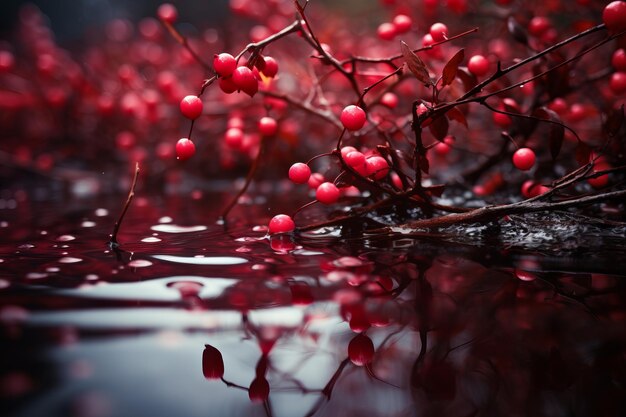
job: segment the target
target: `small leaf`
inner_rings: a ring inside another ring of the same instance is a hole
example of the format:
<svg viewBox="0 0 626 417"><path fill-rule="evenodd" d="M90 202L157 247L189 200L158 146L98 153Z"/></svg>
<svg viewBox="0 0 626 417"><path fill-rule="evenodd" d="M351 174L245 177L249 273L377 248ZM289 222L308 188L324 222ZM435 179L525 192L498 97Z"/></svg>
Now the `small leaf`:
<svg viewBox="0 0 626 417"><path fill-rule="evenodd" d="M576 152L575 156L577 161L580 166L583 166L589 163L589 161L592 149L585 143L581 141L579 141L577 145Z"/></svg>
<svg viewBox="0 0 626 417"><path fill-rule="evenodd" d="M409 153L402 150L396 149L394 151L399 158L407 163L409 166L413 166L414 162L414 157L412 153Z"/></svg>
<svg viewBox="0 0 626 417"><path fill-rule="evenodd" d="M440 116L433 120L429 127L430 131L433 135L439 142L443 141L446 136L448 132L449 126L448 118L444 116Z"/></svg>
<svg viewBox="0 0 626 417"><path fill-rule="evenodd" d="M459 64L463 61L464 57L464 49L460 49L446 64L442 72L442 85L445 86L449 85L453 82L457 75L458 69Z"/></svg>
<svg viewBox="0 0 626 417"><path fill-rule="evenodd" d="M406 64L410 71L414 74L417 79L426 85L433 85L433 82L430 76L425 64L409 47L406 43L402 41L401 44L401 50Z"/></svg>
<svg viewBox="0 0 626 417"><path fill-rule="evenodd" d="M619 131L624 121L624 104L618 109L614 109L608 116L606 121L603 126L606 133L610 137L614 137Z"/></svg>
<svg viewBox="0 0 626 417"><path fill-rule="evenodd" d="M556 112L545 107L541 107L534 111L533 116L550 121L549 131L550 133L549 140L551 156L553 160L557 157L561 149L564 137L565 129L561 119Z"/></svg>
<svg viewBox="0 0 626 417"><path fill-rule="evenodd" d="M445 113L449 120L452 120L457 122L463 125L467 128L468 128L468 123L466 118L462 111L457 107L453 107L447 112Z"/></svg>
<svg viewBox="0 0 626 417"><path fill-rule="evenodd" d="M521 26L513 16L510 16L507 21L507 27L509 32L517 42L527 45L528 43L528 36L525 29Z"/></svg>
<svg viewBox="0 0 626 417"><path fill-rule="evenodd" d="M470 90L478 84L478 81L475 75L470 72L466 67L459 67L457 71L457 75L462 82L466 91Z"/></svg>
<svg viewBox="0 0 626 417"><path fill-rule="evenodd" d="M444 184L436 184L438 185L428 186L430 187L425 187L425 190L431 195L437 197L441 197L444 191L445 191L446 185Z"/></svg>

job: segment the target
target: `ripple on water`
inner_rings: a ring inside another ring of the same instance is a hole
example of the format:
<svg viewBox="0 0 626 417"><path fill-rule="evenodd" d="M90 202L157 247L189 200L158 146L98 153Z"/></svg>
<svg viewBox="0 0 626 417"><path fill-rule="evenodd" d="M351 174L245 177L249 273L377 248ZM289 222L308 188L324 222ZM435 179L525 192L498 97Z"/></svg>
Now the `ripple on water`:
<svg viewBox="0 0 626 417"><path fill-rule="evenodd" d="M129 262L128 265L129 267L138 268L147 267L152 265L152 262L142 259L137 259Z"/></svg>
<svg viewBox="0 0 626 417"><path fill-rule="evenodd" d="M245 258L237 257L215 256L214 257L206 256L201 257L193 256L192 257L168 255L153 255L153 258L168 262L196 265L214 265L218 266L229 265L236 265L246 263L249 261Z"/></svg>
<svg viewBox="0 0 626 417"><path fill-rule="evenodd" d="M151 230L167 233L187 233L198 232L202 231L207 230L207 226L202 225L188 226L182 226L171 224L159 224L151 227Z"/></svg>

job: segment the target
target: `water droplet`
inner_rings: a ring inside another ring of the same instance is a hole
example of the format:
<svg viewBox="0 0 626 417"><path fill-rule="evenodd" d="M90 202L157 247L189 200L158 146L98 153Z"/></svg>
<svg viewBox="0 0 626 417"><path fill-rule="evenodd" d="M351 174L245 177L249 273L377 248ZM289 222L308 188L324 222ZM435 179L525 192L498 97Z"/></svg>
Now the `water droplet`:
<svg viewBox="0 0 626 417"><path fill-rule="evenodd" d="M27 279L42 279L48 277L48 273L32 272L30 274L29 272L26 276Z"/></svg>
<svg viewBox="0 0 626 417"><path fill-rule="evenodd" d="M108 215L109 213L110 212L106 209L102 208L99 208L94 211L96 212L94 212L97 217L104 217Z"/></svg>
<svg viewBox="0 0 626 417"><path fill-rule="evenodd" d="M42 230L40 233L40 234L45 236L46 235L48 234L48 231Z"/></svg>
<svg viewBox="0 0 626 417"><path fill-rule="evenodd" d="M96 223L92 221L84 221L81 223L81 227L88 228L95 227L96 225Z"/></svg>
<svg viewBox="0 0 626 417"><path fill-rule="evenodd" d="M340 268L345 268L362 266L363 262L359 259L354 257L349 256L345 256L333 261L333 265Z"/></svg>
<svg viewBox="0 0 626 417"><path fill-rule="evenodd" d="M9 287L10 286L10 282L6 280L2 279L0 279L0 289L4 289Z"/></svg>
<svg viewBox="0 0 626 417"><path fill-rule="evenodd" d="M95 274L89 274L85 276L85 279L89 281L94 281L99 279L99 276Z"/></svg>
<svg viewBox="0 0 626 417"><path fill-rule="evenodd" d="M234 251L241 253L246 253L251 252L252 249L248 247L244 246L238 248Z"/></svg>
<svg viewBox="0 0 626 417"><path fill-rule="evenodd" d="M59 263L71 264L69 263L77 263L82 261L82 259L80 258L66 256L58 260Z"/></svg>
<svg viewBox="0 0 626 417"><path fill-rule="evenodd" d="M148 243L152 243L161 242L161 240L160 238L152 237L147 237L143 239L142 238L141 242Z"/></svg>
<svg viewBox="0 0 626 417"><path fill-rule="evenodd" d="M266 232L268 231L268 227L264 225L256 225L258 226L254 226L253 229L254 232Z"/></svg>
<svg viewBox="0 0 626 417"><path fill-rule="evenodd" d="M18 245L18 249L30 249L35 248L35 245L31 244L23 244L19 246Z"/></svg>
<svg viewBox="0 0 626 417"><path fill-rule="evenodd" d="M174 225L161 224L157 225L151 226L151 230L168 233L186 233L197 232L207 230L207 227L202 225L190 226L182 226Z"/></svg>
<svg viewBox="0 0 626 417"><path fill-rule="evenodd" d="M60 235L56 240L60 242L65 242L72 241L76 239L76 237L71 235Z"/></svg>
<svg viewBox="0 0 626 417"><path fill-rule="evenodd" d="M259 271L266 270L267 268L267 266L262 264L256 264L251 267L252 270Z"/></svg>
<svg viewBox="0 0 626 417"><path fill-rule="evenodd" d="M0 227L4 228L8 227L9 223L7 221L3 221L1 222L0 223Z"/></svg>
<svg viewBox="0 0 626 417"><path fill-rule="evenodd" d="M142 259L138 259L130 262L128 264L129 267L139 268L151 266L152 264L152 262Z"/></svg>
<svg viewBox="0 0 626 417"><path fill-rule="evenodd" d="M163 224L167 223L171 223L173 220L173 218L168 216L162 216L158 221L158 223Z"/></svg>
<svg viewBox="0 0 626 417"><path fill-rule="evenodd" d="M56 267L50 267L46 268L46 271L52 273L59 272L60 270L60 268Z"/></svg>

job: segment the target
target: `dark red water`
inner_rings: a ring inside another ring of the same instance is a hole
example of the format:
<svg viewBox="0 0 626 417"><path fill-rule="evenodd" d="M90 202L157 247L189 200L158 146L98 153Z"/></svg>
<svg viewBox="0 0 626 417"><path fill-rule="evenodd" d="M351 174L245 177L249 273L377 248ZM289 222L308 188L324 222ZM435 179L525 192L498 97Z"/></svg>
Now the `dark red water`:
<svg viewBox="0 0 626 417"><path fill-rule="evenodd" d="M17 417L194 416L626 416L626 284L624 229L581 227L577 219L564 216L547 229L543 218L512 219L497 232L480 226L446 230L444 239L426 236L423 240L343 237L336 229L295 239L269 240L262 226L268 220L267 203L253 198L236 210L228 230L214 222L223 195L140 197L131 209L120 234L123 252L110 252L106 243L124 196L106 201L64 199L5 190L0 209L0 415Z"/></svg>

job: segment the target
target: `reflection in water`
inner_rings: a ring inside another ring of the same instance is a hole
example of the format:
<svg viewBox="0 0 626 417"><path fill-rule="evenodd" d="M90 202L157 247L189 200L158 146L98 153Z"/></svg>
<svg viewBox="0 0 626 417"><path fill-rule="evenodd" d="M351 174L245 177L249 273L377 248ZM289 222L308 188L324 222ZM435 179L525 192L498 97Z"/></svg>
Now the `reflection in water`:
<svg viewBox="0 0 626 417"><path fill-rule="evenodd" d="M168 225L167 210L150 207L151 212L136 211L123 237L125 251L119 260L105 246L109 225L100 220L91 227L83 227L83 215L34 225L31 219L6 218L5 238L0 243L0 415L7 416L210 416L470 416L477 415L617 416L626 414L626 381L626 295L621 253L613 246L609 259L599 250L580 255L496 247L491 248L410 240L360 243L342 240L336 231L298 240L287 237L267 239L264 228L208 226L197 232L159 234L159 240L146 240L155 224ZM198 224L197 219L176 219L182 224Z"/></svg>

